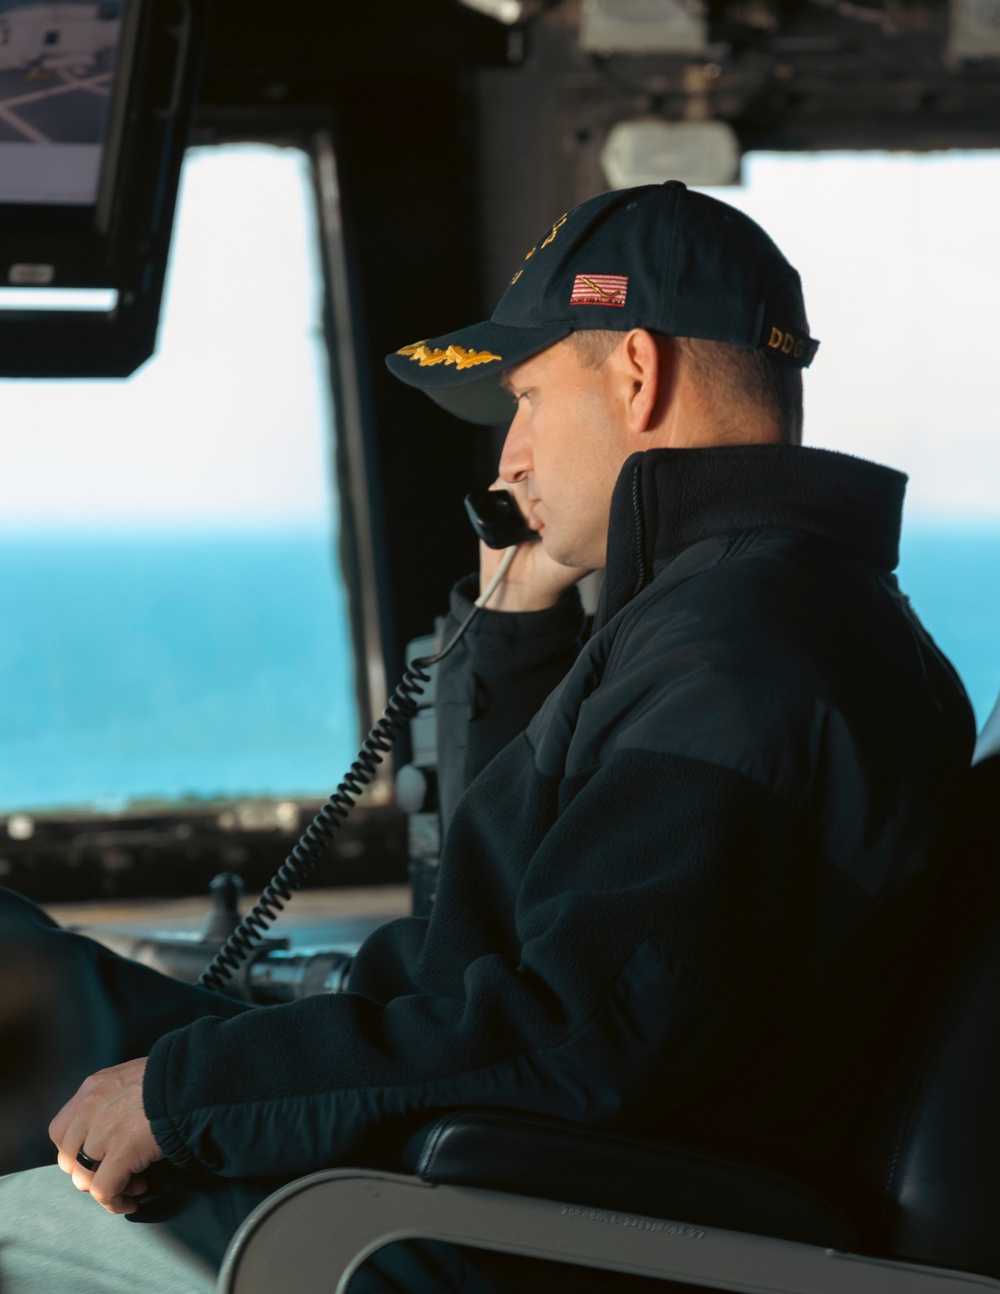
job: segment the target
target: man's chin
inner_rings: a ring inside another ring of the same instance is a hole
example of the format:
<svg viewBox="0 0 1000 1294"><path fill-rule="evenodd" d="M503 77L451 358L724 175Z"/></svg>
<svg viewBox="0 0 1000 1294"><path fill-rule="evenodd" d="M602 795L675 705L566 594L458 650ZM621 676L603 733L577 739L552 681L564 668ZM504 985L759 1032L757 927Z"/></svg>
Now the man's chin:
<svg viewBox="0 0 1000 1294"><path fill-rule="evenodd" d="M561 543L558 537L543 527L538 534L538 540L541 544L546 554L553 562L566 567L583 571L589 571L595 569L595 563L582 555L579 547L568 543L564 539Z"/></svg>

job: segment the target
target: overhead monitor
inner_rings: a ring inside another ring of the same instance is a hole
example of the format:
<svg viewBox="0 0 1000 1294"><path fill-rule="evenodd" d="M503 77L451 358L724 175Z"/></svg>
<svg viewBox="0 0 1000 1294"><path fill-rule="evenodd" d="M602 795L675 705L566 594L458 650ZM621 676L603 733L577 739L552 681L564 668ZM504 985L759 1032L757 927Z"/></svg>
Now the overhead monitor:
<svg viewBox="0 0 1000 1294"><path fill-rule="evenodd" d="M124 0L109 0L96 4L72 0L50 3L0 1L0 204L22 204L46 207L93 207L97 204L103 159L106 153L116 70L122 36Z"/></svg>
<svg viewBox="0 0 1000 1294"><path fill-rule="evenodd" d="M0 376L124 376L152 353L181 158L193 104L207 21L207 0L0 0ZM104 289L112 308L67 310L66 292L75 289ZM35 289L40 296L29 312L11 290Z"/></svg>

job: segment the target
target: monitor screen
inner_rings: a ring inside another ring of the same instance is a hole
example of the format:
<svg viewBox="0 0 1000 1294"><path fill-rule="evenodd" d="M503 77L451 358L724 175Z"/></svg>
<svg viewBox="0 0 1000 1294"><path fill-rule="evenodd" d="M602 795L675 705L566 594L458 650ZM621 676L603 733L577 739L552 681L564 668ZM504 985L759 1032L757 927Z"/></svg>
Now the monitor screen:
<svg viewBox="0 0 1000 1294"><path fill-rule="evenodd" d="M19 0L0 0L0 204L23 204L46 207L94 206L97 202L105 151L108 141L114 83L126 0L59 0L55 3Z"/></svg>

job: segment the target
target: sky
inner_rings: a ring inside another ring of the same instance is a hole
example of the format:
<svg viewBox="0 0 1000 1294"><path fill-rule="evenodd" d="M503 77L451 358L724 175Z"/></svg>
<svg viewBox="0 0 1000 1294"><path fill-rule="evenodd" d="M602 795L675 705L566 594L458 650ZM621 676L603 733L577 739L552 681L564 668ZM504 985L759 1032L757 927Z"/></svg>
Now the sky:
<svg viewBox="0 0 1000 1294"><path fill-rule="evenodd" d="M329 453L330 406L320 324L320 278L305 156L297 151L245 145L191 151L185 168L158 354L126 382L0 382L0 527L12 529L310 528L329 524L331 502ZM1000 340L1000 268L995 224L1000 206L1000 154L869 154L749 155L743 163L744 186L712 191L760 220L802 274L813 335L823 343L806 380L806 441L886 462L909 472L908 517L1000 523L1000 422L993 365Z"/></svg>
<svg viewBox="0 0 1000 1294"><path fill-rule="evenodd" d="M1000 207L1000 153L941 153L924 155L868 153L864 154L752 155L744 159L744 187L709 191L744 210L765 227L801 274L812 332L822 345L805 379L805 442L880 460L908 472L907 517L1000 523L1000 403L997 398L996 357L1000 344L1000 264L997 217Z"/></svg>
<svg viewBox="0 0 1000 1294"><path fill-rule="evenodd" d="M301 151L252 145L191 151L184 168L157 354L127 381L0 381L0 527L49 529L310 528L328 525L331 503L329 452L330 402L321 324L321 281L306 157Z"/></svg>

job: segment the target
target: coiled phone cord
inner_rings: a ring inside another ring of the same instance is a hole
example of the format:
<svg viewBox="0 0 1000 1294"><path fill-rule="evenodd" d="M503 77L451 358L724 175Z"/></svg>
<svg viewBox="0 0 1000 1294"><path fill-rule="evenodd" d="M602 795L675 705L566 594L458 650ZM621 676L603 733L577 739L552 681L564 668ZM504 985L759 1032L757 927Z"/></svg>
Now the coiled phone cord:
<svg viewBox="0 0 1000 1294"><path fill-rule="evenodd" d="M416 700L430 679L429 668L444 659L452 651L505 576L518 546L506 548L498 569L451 640L434 656L415 659L406 669L379 720L370 731L348 772L306 829L288 857L263 890L252 910L244 917L197 981L201 986L219 991L247 959L256 943L261 940L295 892L299 890L327 852L337 830L353 808L364 787L369 784L377 768L418 708Z"/></svg>

